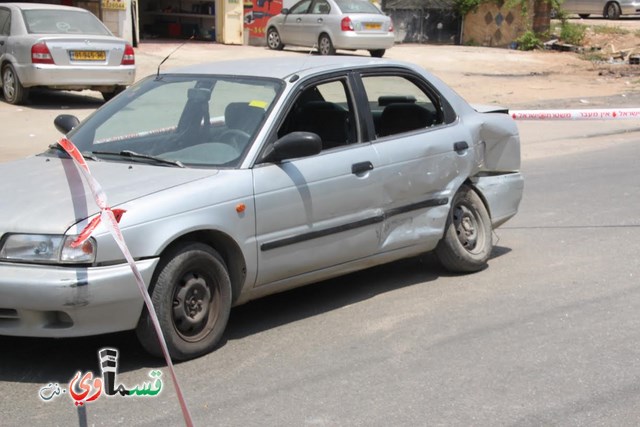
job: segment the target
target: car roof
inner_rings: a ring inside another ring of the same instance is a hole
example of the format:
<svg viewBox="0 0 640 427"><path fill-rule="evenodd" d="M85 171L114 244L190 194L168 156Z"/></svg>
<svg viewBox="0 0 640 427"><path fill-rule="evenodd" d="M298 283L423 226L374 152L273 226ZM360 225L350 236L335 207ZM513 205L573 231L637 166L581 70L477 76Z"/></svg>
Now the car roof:
<svg viewBox="0 0 640 427"><path fill-rule="evenodd" d="M415 70L417 66L413 64L387 59L347 56L316 56L302 55L298 57L278 57L255 59L247 59L226 61L206 63L163 71L162 74L172 74L176 73L183 74L257 76L284 79L295 74L301 77L321 73L359 68L378 67L400 67Z"/></svg>
<svg viewBox="0 0 640 427"><path fill-rule="evenodd" d="M74 7L61 5L40 3L24 3L16 2L14 3L0 3L0 6L6 6L20 9L21 10L41 10L45 9L62 10L73 10L85 12L89 12L85 9Z"/></svg>

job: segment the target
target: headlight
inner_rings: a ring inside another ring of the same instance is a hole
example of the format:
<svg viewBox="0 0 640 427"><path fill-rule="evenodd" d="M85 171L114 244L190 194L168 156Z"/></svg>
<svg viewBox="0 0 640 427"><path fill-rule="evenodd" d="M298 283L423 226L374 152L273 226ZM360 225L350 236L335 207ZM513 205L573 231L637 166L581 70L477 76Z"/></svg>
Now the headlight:
<svg viewBox="0 0 640 427"><path fill-rule="evenodd" d="M93 238L89 238L84 244L77 248L72 248L71 244L78 236L46 235L12 234L7 237L2 243L0 250L0 260L39 263L89 264L94 262L96 250L96 243Z"/></svg>

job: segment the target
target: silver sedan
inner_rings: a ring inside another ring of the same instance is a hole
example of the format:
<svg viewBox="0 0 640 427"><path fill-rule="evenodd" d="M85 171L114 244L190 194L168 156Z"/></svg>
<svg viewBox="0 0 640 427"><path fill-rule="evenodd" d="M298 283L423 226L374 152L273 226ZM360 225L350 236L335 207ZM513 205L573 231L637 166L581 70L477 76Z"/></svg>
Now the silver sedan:
<svg viewBox="0 0 640 427"><path fill-rule="evenodd" d="M26 101L31 88L40 87L64 90L82 90L89 89L101 92L106 101L134 82L135 76L135 58L132 46L125 41L116 37L92 14L85 9L45 4L5 3L0 5L0 63L1 83L5 102L19 104Z"/></svg>
<svg viewBox="0 0 640 427"><path fill-rule="evenodd" d="M504 109L472 107L441 81L414 64L358 57L307 57L216 62L163 73L141 80L81 122L67 114L56 118L56 126L74 142L114 208L125 210L119 225L140 273L148 286L173 359L189 359L213 350L223 335L232 306L278 292L433 250L444 267L452 272L469 273L485 269L492 255L494 229L516 214L523 193L518 129ZM161 354L154 330L125 257L102 223L79 248L70 243L99 213L88 186L67 154L56 144L40 155L0 165L0 335L64 338L135 329L142 344L151 354Z"/></svg>
<svg viewBox="0 0 640 427"><path fill-rule="evenodd" d="M386 50L393 46L395 37L392 21L375 6L367 0L302 0L294 5L291 9L282 9L281 14L270 18L266 27L266 39L268 47L275 50L283 49L285 45L309 47L316 47L321 55L335 55L336 49L355 50L361 49L368 50L373 57L382 57Z"/></svg>

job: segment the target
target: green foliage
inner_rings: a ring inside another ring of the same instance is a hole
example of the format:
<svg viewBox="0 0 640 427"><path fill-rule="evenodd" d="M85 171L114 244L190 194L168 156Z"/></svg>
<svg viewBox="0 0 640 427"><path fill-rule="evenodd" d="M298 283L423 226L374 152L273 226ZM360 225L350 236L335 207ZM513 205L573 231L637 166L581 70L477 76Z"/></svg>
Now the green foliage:
<svg viewBox="0 0 640 427"><path fill-rule="evenodd" d="M518 45L518 49L526 51L533 50L542 46L542 42L536 34L532 31L528 30L521 36L515 40Z"/></svg>
<svg viewBox="0 0 640 427"><path fill-rule="evenodd" d="M481 4L487 2L487 0L455 0L454 5L457 12L463 17L467 14L471 12L475 12Z"/></svg>
<svg viewBox="0 0 640 427"><path fill-rule="evenodd" d="M630 33L630 30L615 26L599 25L590 27L595 34L600 34L621 35L625 35Z"/></svg>
<svg viewBox="0 0 640 427"><path fill-rule="evenodd" d="M586 26L579 24L575 24L568 22L563 22L561 26L560 38L563 42L574 45L581 45L585 36Z"/></svg>

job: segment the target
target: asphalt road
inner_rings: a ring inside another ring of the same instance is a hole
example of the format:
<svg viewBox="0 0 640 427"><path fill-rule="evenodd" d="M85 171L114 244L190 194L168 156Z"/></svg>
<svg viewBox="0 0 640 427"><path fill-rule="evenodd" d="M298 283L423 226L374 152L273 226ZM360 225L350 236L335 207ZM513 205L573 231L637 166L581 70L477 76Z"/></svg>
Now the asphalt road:
<svg viewBox="0 0 640 427"><path fill-rule="evenodd" d="M445 273L429 255L376 268L257 301L234 309L222 346L213 353L175 367L196 426L408 426L583 425L636 426L640 419L640 208L640 177L636 160L640 157L640 122L521 122L526 193L518 215L495 232L496 247L486 271L461 277ZM172 426L182 424L180 409L164 362L148 357L130 332L99 337L59 341L0 337L0 426L65 426L84 425ZM162 371L163 390L158 396L101 398L79 410L65 393L44 403L38 395L51 383L66 388L77 371L99 373L97 350L111 346L120 350L118 382L131 386L150 381L151 370ZM87 113L100 103L89 99L77 104ZM47 95L42 102L56 105L61 95Z"/></svg>

